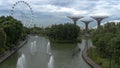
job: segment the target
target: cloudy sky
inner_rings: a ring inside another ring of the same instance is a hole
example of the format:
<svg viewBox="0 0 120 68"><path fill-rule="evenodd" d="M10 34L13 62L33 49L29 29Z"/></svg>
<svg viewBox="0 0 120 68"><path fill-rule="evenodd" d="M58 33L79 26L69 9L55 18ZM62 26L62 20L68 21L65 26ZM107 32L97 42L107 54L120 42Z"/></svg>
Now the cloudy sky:
<svg viewBox="0 0 120 68"><path fill-rule="evenodd" d="M72 24L72 20L71 20L65 16L85 16L86 19L90 19L89 16L100 15L105 15L110 17L106 19L102 22L115 19L120 19L120 0L22 0L25 1L30 5L33 10L34 14L34 22L32 22L38 26L49 26L53 24L57 24L62 23L71 22ZM27 5L20 3L15 6L14 13L14 17L18 18L22 20L28 25L28 22L29 24L31 18L31 14L30 10ZM13 4L16 4L14 3L20 0L0 0L0 16L5 15L5 16L10 15ZM84 27L84 24L79 20L77 24L82 27ZM92 27L96 25L95 21L90 24L90 27Z"/></svg>

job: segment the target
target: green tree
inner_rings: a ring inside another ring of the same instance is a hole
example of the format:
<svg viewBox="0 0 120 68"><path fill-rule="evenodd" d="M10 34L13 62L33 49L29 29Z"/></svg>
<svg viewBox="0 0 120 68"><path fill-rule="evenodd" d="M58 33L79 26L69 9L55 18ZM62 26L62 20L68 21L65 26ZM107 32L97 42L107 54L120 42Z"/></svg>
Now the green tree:
<svg viewBox="0 0 120 68"><path fill-rule="evenodd" d="M120 54L120 34L117 35L113 38L112 38L110 42L111 42L111 48L108 48L111 50L108 52L111 52L114 59L115 59L116 63L119 63L120 65L120 56L119 58Z"/></svg>
<svg viewBox="0 0 120 68"><path fill-rule="evenodd" d="M10 21L6 21L2 24L5 32L6 32L8 45L13 44L14 44L18 41L22 34L22 30L23 26L20 21L12 20Z"/></svg>
<svg viewBox="0 0 120 68"><path fill-rule="evenodd" d="M0 54L4 52L5 51L6 43L7 42L6 39L6 34L2 28L0 28Z"/></svg>
<svg viewBox="0 0 120 68"><path fill-rule="evenodd" d="M52 25L50 29L49 27L47 34L48 33L47 35L51 38L53 38L55 40L76 40L78 37L80 32L80 28L76 25L68 23L66 24Z"/></svg>
<svg viewBox="0 0 120 68"><path fill-rule="evenodd" d="M117 63L115 64L120 64L120 57L119 59L120 53L120 29L119 31L120 27L120 23L115 24L115 22L108 22L110 23L106 23L103 27L102 25L102 28L94 30L93 34L94 32L93 37L93 44L95 45L97 52L100 56L101 58L105 58L109 59L111 55L111 59L115 61Z"/></svg>

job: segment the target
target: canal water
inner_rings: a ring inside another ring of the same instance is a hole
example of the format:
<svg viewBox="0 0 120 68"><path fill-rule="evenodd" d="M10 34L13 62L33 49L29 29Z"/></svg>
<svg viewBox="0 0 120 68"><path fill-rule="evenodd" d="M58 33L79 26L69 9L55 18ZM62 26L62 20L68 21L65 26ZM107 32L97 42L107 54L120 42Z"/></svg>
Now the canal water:
<svg viewBox="0 0 120 68"><path fill-rule="evenodd" d="M4 62L0 64L0 68L91 68L84 60L82 57L82 52L86 46L86 40L83 39L81 43L75 44L53 44L49 42L49 40L43 37L35 36L30 36L27 43L17 52L9 58ZM88 47L92 45L91 40L88 40L88 44L87 48ZM78 52L75 51L79 49L80 47L80 51L76 51Z"/></svg>

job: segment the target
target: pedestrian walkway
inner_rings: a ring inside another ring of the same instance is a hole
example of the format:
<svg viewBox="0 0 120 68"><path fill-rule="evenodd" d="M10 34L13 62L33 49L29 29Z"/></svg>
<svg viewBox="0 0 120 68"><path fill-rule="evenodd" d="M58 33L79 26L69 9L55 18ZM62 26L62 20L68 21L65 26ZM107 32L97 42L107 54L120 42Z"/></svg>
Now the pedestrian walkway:
<svg viewBox="0 0 120 68"><path fill-rule="evenodd" d="M13 54L18 50L20 49L18 48L20 48L27 42L27 38L25 41L21 42L19 46L14 49L10 51L6 51L2 57L0 57L0 63L1 63L11 56Z"/></svg>
<svg viewBox="0 0 120 68"><path fill-rule="evenodd" d="M89 58L87 52L87 48L85 48L82 53L82 56L85 61L91 66L94 68L103 68L101 66L97 64L92 60Z"/></svg>

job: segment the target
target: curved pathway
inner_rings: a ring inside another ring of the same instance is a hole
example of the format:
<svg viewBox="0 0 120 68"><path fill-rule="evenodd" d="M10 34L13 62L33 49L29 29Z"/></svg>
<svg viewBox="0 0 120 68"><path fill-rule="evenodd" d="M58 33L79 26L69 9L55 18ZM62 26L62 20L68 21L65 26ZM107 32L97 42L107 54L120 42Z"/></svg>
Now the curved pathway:
<svg viewBox="0 0 120 68"><path fill-rule="evenodd" d="M88 57L87 51L91 46L92 48L92 44L90 43L93 43L89 40L86 40L86 44L87 42L86 47L86 49L85 47L83 51L82 52L82 56L85 61L93 68L101 68L101 66L97 64L92 60ZM88 48L87 49L87 47L88 47Z"/></svg>

